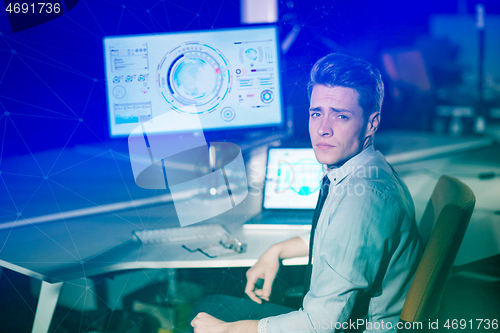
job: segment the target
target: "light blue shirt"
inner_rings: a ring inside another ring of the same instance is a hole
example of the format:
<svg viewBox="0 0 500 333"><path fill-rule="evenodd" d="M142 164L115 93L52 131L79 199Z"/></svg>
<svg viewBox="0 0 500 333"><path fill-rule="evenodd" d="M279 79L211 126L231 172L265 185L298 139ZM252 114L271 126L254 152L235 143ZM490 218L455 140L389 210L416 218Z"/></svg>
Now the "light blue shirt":
<svg viewBox="0 0 500 333"><path fill-rule="evenodd" d="M313 265L310 290L305 296L302 309L286 314L269 318L262 323L269 333L288 332L329 332L342 331L348 328L359 328L365 323L365 332L395 331L406 295L423 250L422 242L416 225L413 201L407 187L381 154L370 146L338 168L328 171L327 175L331 182L329 192L320 216L315 233L313 253ZM308 236L303 238L308 245ZM350 320L351 314L357 317Z"/></svg>

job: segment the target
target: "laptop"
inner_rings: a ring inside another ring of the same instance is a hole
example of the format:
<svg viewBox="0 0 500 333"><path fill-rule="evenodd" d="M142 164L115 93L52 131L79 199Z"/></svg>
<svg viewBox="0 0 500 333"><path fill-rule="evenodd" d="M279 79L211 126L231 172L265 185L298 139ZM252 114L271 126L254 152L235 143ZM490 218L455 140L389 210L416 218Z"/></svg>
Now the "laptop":
<svg viewBox="0 0 500 333"><path fill-rule="evenodd" d="M243 225L244 229L299 229L310 230L313 216L319 193L320 185L323 174L323 166L317 161L312 148L289 148L273 147L268 149L267 155L266 174L263 192L262 211Z"/></svg>

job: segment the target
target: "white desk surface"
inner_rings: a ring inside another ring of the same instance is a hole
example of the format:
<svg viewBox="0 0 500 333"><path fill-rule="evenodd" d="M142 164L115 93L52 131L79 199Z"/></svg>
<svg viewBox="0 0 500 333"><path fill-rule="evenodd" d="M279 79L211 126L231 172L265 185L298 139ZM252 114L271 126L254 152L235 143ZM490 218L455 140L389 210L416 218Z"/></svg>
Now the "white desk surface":
<svg viewBox="0 0 500 333"><path fill-rule="evenodd" d="M153 244L143 245L132 240L132 231L141 229L143 225L134 215L149 216L149 222L144 221L144 226L156 228L177 226L175 218L167 218L175 215L172 204L113 215L102 215L82 218L65 222L61 221L30 226L0 230L0 242L3 246L0 253L0 265L32 277L49 282L67 281L72 279L120 270L144 268L247 267L252 266L264 251L273 244L303 234L304 230L281 230L270 232L266 230L245 230L241 227L242 219L248 219L238 214L246 208L244 202L238 211L224 214L210 221L224 224L237 238L248 244L246 253L227 255L211 259L199 252L191 253L181 247L182 243L194 249L201 242L179 242L167 244Z"/></svg>

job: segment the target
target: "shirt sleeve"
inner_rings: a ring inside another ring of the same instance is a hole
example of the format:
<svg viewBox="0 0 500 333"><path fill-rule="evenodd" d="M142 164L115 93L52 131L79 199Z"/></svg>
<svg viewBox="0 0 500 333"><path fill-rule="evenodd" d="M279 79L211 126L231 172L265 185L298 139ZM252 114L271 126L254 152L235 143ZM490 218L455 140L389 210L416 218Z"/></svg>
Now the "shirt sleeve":
<svg viewBox="0 0 500 333"><path fill-rule="evenodd" d="M267 323L267 332L271 333L286 332L332 332L345 330L355 303L358 298L370 290L376 278L383 260L389 256L393 236L398 220L398 214L395 204L388 199L378 190L371 188L366 188L362 195L355 194L351 195L346 194L340 198L337 208L324 207L315 235L314 254L314 263L310 290L304 298L304 307L299 310L275 317L271 317ZM330 206L336 206L331 201Z"/></svg>

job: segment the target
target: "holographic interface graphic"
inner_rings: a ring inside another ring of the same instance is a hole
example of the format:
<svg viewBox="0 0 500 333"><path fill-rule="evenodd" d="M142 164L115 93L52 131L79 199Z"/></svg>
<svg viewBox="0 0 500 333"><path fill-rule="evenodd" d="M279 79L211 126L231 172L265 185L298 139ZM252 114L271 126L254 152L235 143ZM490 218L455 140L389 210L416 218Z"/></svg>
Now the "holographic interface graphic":
<svg viewBox="0 0 500 333"><path fill-rule="evenodd" d="M227 61L221 53L211 46L205 44L194 42L188 42L178 46L164 56L158 67L156 75L160 94L176 111L181 112L186 105L194 105L197 109L198 114L208 113L214 110L226 97L231 88L230 71Z"/></svg>

